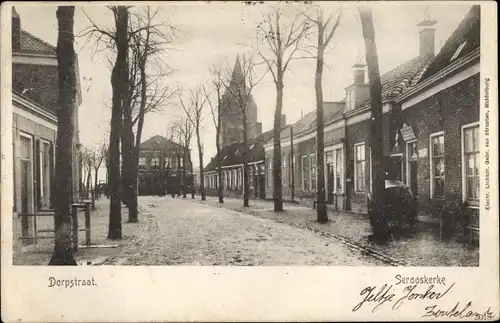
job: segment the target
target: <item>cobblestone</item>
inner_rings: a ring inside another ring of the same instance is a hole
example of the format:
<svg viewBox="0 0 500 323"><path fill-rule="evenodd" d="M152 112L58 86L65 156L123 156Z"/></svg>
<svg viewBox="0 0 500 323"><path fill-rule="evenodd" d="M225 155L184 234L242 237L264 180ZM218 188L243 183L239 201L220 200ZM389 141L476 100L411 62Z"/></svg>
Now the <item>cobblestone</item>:
<svg viewBox="0 0 500 323"><path fill-rule="evenodd" d="M250 207L243 209L241 200L232 198L225 198L225 204L219 205L217 197L207 197L207 201L199 202L209 205L248 213L258 217L313 231L319 234L331 237L342 243L378 258L388 265L405 266L479 266L479 248L465 244L456 237L441 239L437 228L432 225L419 223L417 232L412 235L401 236L386 243L377 243L372 237L372 231L366 215L339 211L329 211L330 222L326 224L319 224L316 220L316 211L310 208L286 203L284 212L273 212L273 205L271 201L254 200L250 201Z"/></svg>
<svg viewBox="0 0 500 323"><path fill-rule="evenodd" d="M268 265L384 265L382 261L343 244L329 237L320 235L310 231L243 213L209 206L183 199L166 197L142 197L140 201L142 205L150 206L148 211L156 224L153 236L146 238L137 238L137 241L146 241L141 249L127 248L118 256L113 258L112 263L123 265L224 265L245 266Z"/></svg>

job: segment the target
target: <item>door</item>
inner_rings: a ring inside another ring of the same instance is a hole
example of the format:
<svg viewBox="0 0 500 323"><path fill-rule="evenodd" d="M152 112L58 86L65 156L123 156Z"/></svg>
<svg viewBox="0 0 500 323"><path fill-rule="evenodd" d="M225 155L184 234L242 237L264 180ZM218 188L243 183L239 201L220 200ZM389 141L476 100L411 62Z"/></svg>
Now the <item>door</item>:
<svg viewBox="0 0 500 323"><path fill-rule="evenodd" d="M30 210L29 204L30 206L30 173L31 163L26 160L21 160L21 213L28 213ZM22 233L22 237L29 237L29 219L26 215L21 217ZM28 242L27 239L23 241Z"/></svg>
<svg viewBox="0 0 500 323"><path fill-rule="evenodd" d="M416 197L418 193L417 182L417 161L413 160L414 161L409 161L409 176L410 181L409 186L414 196Z"/></svg>
<svg viewBox="0 0 500 323"><path fill-rule="evenodd" d="M259 194L260 194L259 198L261 199L265 199L266 179L264 175L265 174L260 174L259 179Z"/></svg>
<svg viewBox="0 0 500 323"><path fill-rule="evenodd" d="M334 195L334 165L331 163L330 163L326 165L328 166L327 167L328 185L327 198L329 204L333 203Z"/></svg>

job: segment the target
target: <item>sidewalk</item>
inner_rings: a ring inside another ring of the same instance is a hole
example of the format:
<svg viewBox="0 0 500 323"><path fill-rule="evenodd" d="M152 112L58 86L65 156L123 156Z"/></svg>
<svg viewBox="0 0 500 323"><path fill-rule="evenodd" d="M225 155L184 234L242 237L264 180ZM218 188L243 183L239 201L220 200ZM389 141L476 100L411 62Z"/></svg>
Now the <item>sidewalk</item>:
<svg viewBox="0 0 500 323"><path fill-rule="evenodd" d="M479 248L463 244L454 238L443 240L439 238L438 228L432 225L422 223L418 224L417 232L411 236L400 237L383 244L377 243L371 238L372 230L366 215L342 211L329 211L328 215L330 222L326 224L319 224L316 220L316 210L302 206L285 203L283 212L273 212L273 201L255 200L250 200L250 207L246 208L242 207L243 200L224 197L224 205L219 205L217 197L207 197L207 201L199 201L213 206L226 208L287 224L311 230L323 235L328 235L346 244L350 244L387 258L398 265L405 266L479 266Z"/></svg>
<svg viewBox="0 0 500 323"><path fill-rule="evenodd" d="M109 221L109 200L104 197L96 201L96 210L91 212L91 248L85 246L85 231L79 231L79 251L74 254L75 259L79 265L93 265L101 263L105 261L110 257L115 255L131 242L135 236L139 234L139 231L144 230L148 222L140 216L140 223L127 223L128 215L128 209L122 206L122 233L123 239L119 241L108 240L107 237ZM53 238L43 239L38 239L37 244L29 245L23 245L19 237L21 236L20 227L17 223L21 220L15 217L13 225L13 265L48 265L52 254L54 241ZM37 227L40 229L53 229L54 223L53 217L47 217L37 219ZM79 229L85 228L84 211L82 210L78 212L79 225ZM53 232L43 234L53 236Z"/></svg>

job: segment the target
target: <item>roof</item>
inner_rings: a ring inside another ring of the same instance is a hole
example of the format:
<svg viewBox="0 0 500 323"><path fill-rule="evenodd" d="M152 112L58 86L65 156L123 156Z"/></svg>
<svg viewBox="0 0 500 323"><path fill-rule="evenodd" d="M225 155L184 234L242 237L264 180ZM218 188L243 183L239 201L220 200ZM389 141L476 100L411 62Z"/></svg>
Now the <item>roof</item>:
<svg viewBox="0 0 500 323"><path fill-rule="evenodd" d="M247 143L249 148L247 154L249 164L250 163L266 159L265 156L264 144L271 139L273 134L273 130L270 130L259 135L254 138L250 138ZM243 164L243 155L242 157L243 142L239 141L226 146L221 150L220 157L222 159L221 166L239 165ZM204 172L207 172L216 170L217 164L217 157L216 155L204 169Z"/></svg>
<svg viewBox="0 0 500 323"><path fill-rule="evenodd" d="M293 129L294 137L300 134L307 132L316 128L316 108L314 110L308 113L291 126L290 125L281 131L280 138L282 140L286 138L290 137L290 126ZM327 123L342 115L344 111L345 103L343 102L323 102L323 117L324 123Z"/></svg>
<svg viewBox="0 0 500 323"><path fill-rule="evenodd" d="M140 144L140 150L181 150L185 148L181 145L167 138L163 137L159 135L156 135L145 141Z"/></svg>
<svg viewBox="0 0 500 323"><path fill-rule="evenodd" d="M425 71L427 66L433 58L429 56L418 56L405 63L400 65L384 74L381 76L382 90L382 100L390 100L401 94L403 91L417 83ZM366 103L370 103L369 99Z"/></svg>
<svg viewBox="0 0 500 323"><path fill-rule="evenodd" d="M480 5L473 5L464 18L443 46L438 54L434 58L419 81L419 83L429 78L452 63L460 58L465 56L480 47Z"/></svg>
<svg viewBox="0 0 500 323"><path fill-rule="evenodd" d="M23 30L22 29L20 33L21 47L20 52L24 53L37 54L51 55L56 56L56 47L51 45L46 42Z"/></svg>

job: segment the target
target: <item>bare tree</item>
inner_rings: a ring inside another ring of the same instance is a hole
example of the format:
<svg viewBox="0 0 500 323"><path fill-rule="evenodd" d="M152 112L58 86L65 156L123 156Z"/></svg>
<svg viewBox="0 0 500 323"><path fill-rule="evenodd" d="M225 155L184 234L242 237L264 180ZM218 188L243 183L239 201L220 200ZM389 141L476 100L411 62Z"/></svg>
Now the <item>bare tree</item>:
<svg viewBox="0 0 500 323"><path fill-rule="evenodd" d="M324 144L323 91L322 84L324 61L324 54L336 31L339 25L342 12L340 9L334 18L334 14L329 14L325 21L324 9L319 6L314 6L313 9L315 12L314 16L310 15L306 12L303 12L304 16L315 25L317 30L316 61L315 83L316 101L316 110L317 114L316 119L317 142L316 146L317 192L316 202L317 218L318 222L325 223L329 220L326 209L326 199L324 169Z"/></svg>
<svg viewBox="0 0 500 323"><path fill-rule="evenodd" d="M243 134L243 147L242 151L243 163L243 181L244 187L243 192L244 208L249 206L248 150L248 105L252 98L252 91L265 75L257 78L255 71L255 63L253 62L251 53L240 56L238 54L235 67L233 73L228 67L226 70L227 72L223 82L225 88L230 97L240 109L242 118Z"/></svg>
<svg viewBox="0 0 500 323"><path fill-rule="evenodd" d="M129 153L123 156L125 173L123 177L126 189L124 195L129 205L129 222L138 222L137 205L137 185L139 150L144 120L146 113L159 111L167 101L176 95L177 91L171 87L163 84L164 78L172 74L172 70L163 71L163 66L167 66L161 59L159 55L164 49L165 45L172 43L176 29L166 22L158 21L160 9L152 10L150 6L140 7L131 14L131 22L129 26L131 36L130 43L129 75L131 80L129 93L130 109L124 113L124 128L127 134L123 143L128 149ZM136 125L135 144L133 129Z"/></svg>
<svg viewBox="0 0 500 323"><path fill-rule="evenodd" d="M370 128L370 139L371 155L373 171L372 190L373 212L375 212L376 223L374 228L375 234L379 237L388 237L388 227L384 210L383 196L385 189L385 175L383 161L382 104L382 88L379 69L377 49L375 39L375 32L373 24L372 11L370 7L361 6L359 10L360 17L366 52L366 58L370 88L371 121Z"/></svg>
<svg viewBox="0 0 500 323"><path fill-rule="evenodd" d="M189 185L191 192L191 196L193 200L195 198L193 170L193 166L191 158L190 149L191 143L193 136L194 132L194 128L192 124L188 118L184 118L180 120L176 126L176 130L178 135L178 141L181 146L183 146L183 158L187 163L189 167L189 171L191 175L190 182L191 184ZM183 195L185 198L187 193L186 189L183 189ZM184 180L187 181L186 175L186 171L184 167Z"/></svg>
<svg viewBox="0 0 500 323"><path fill-rule="evenodd" d="M72 164L73 134L74 130L73 117L75 109L76 95L76 56L74 48L74 6L59 6L56 13L58 24L58 38L56 51L58 63L59 89L59 109L57 110L58 126L56 152L55 183L56 191L54 197L54 213L55 231L54 250L48 265L77 265L73 255L70 235L71 229L70 220L71 198L70 193L72 185Z"/></svg>
<svg viewBox="0 0 500 323"><path fill-rule="evenodd" d="M287 10L290 6L279 3L272 6L264 19L257 27L257 51L271 73L276 89L276 105L274 118L273 137L274 144L273 155L273 189L274 211L283 211L283 205L282 195L281 150L280 135L281 127L281 118L283 103L284 76L289 67L291 60L299 58L300 51L304 49L304 41L307 39L310 27L310 23L298 11L291 12ZM267 50L263 52L261 42ZM289 20L287 15L291 15Z"/></svg>
<svg viewBox="0 0 500 323"><path fill-rule="evenodd" d="M224 203L224 191L222 175L222 158L221 153L222 149L221 144L222 117L226 110L227 106L222 100L222 91L224 86L223 81L223 64L214 64L210 70L211 75L210 86L216 96L216 104L213 103L208 90L204 86L204 93L210 106L212 118L216 131L216 145L217 157L216 155L218 186L217 184L219 203Z"/></svg>
<svg viewBox="0 0 500 323"><path fill-rule="evenodd" d="M98 172L102 165L107 155L108 146L107 142L103 141L103 142L99 143L97 147L93 150L92 159L92 163L94 174L94 199L99 199L100 197L99 185L98 176Z"/></svg>
<svg viewBox="0 0 500 323"><path fill-rule="evenodd" d="M124 92L124 97L120 100L121 106L121 113L120 120L111 121L112 127L118 127L122 123L117 142L122 142L122 151L123 173L117 177L118 183L112 186L113 179L110 172L109 190L123 186L123 195L117 192L117 196L123 199L129 208L129 222L137 222L137 181L139 149L144 121L144 115L149 112L160 110L163 104L175 93L172 88L161 84L165 76L171 75L171 71L157 73L158 67L167 66L157 54L164 50L164 46L172 41L175 29L169 23L153 21L158 18L159 9L153 11L149 6L139 7L131 11L132 7L118 6L109 6L117 22L118 8L122 8L127 11L126 37L122 37L122 48L127 47L126 59L121 66L128 73L119 78L127 83ZM120 57L120 49L118 45L118 29L110 30L98 27L94 21L87 15L90 26L82 31L79 36L95 40L95 51L110 50ZM156 73L152 72L150 62L156 62ZM114 151L114 143L110 143L110 158ZM137 129L134 140L134 125ZM156 56L153 61L148 58ZM113 137L115 133L112 129Z"/></svg>
<svg viewBox="0 0 500 323"><path fill-rule="evenodd" d="M203 94L203 86L197 86L189 90L189 98L186 104L182 98L180 101L187 118L194 128L196 136L199 157L200 171L200 188L201 200L206 200L204 181L203 156L203 144L201 140L201 135L200 131L204 117L204 108L207 101Z"/></svg>
<svg viewBox="0 0 500 323"><path fill-rule="evenodd" d="M82 151L81 156L83 170L86 176L84 177L86 178L85 183L85 195L86 199L91 198L92 191L91 186L92 175L93 163L93 152L88 148L86 148Z"/></svg>

